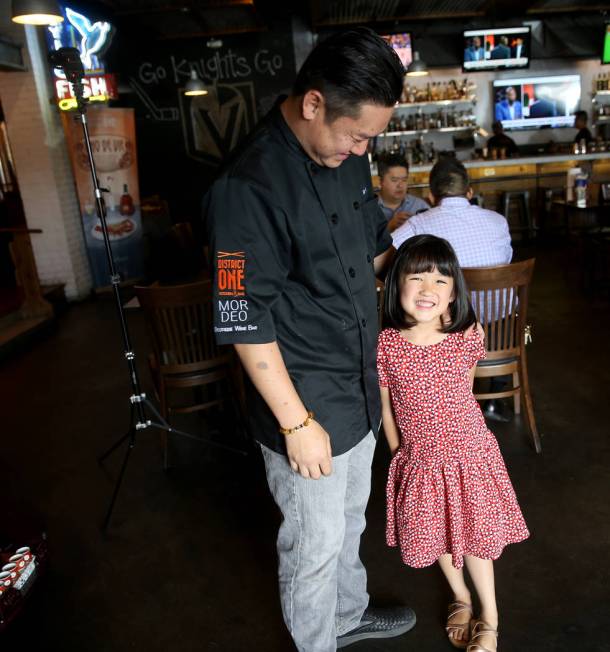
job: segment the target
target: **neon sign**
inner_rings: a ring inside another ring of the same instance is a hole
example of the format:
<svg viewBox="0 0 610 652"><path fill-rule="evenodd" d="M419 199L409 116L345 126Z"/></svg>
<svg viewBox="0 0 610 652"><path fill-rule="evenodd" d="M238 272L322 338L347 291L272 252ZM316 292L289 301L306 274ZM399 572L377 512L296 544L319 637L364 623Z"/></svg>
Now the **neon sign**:
<svg viewBox="0 0 610 652"><path fill-rule="evenodd" d="M46 31L48 45L50 50L57 50L63 47L74 47L78 49L85 70L84 87L84 97L91 101L103 102L118 97L115 76L105 73L105 67L101 58L109 46L113 35L113 29L110 23L103 21L92 22L88 17L66 6L61 6L61 11L65 18L62 23L48 27ZM66 80L63 71L59 69L53 70L56 95L60 109L65 110L76 108L76 103L71 86Z"/></svg>

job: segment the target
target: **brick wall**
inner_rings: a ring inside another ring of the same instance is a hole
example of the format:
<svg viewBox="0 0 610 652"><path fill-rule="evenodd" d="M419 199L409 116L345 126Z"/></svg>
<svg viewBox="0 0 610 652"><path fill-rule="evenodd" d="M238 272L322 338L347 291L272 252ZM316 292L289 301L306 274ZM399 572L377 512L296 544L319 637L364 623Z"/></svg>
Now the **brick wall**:
<svg viewBox="0 0 610 652"><path fill-rule="evenodd" d="M44 233L32 236L32 244L41 284L65 283L66 296L70 299L77 299L87 295L91 288L89 265L86 254L76 193L62 126L56 107L51 104L49 99L52 95L46 61L46 53L41 40L40 28L28 27L24 28L9 21L10 3L2 3L6 6L0 10L0 31L14 40L23 43L28 72L0 72L0 93L28 227L42 229Z"/></svg>

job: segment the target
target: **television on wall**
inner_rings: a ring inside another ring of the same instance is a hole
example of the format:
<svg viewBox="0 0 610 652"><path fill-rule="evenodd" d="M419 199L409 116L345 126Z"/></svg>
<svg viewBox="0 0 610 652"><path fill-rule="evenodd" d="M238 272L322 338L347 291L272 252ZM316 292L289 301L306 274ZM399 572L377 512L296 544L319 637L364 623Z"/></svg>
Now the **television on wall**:
<svg viewBox="0 0 610 652"><path fill-rule="evenodd" d="M604 36L602 49L602 53L601 64L610 64L610 22L605 24L604 31Z"/></svg>
<svg viewBox="0 0 610 652"><path fill-rule="evenodd" d="M525 77L513 79L493 80L493 119L501 121L504 129L537 129L547 127L573 127L575 112L579 106L581 91L580 77L576 75L560 75L545 77Z"/></svg>
<svg viewBox="0 0 610 652"><path fill-rule="evenodd" d="M466 30L463 34L463 72L470 72L520 68L525 68L529 67L531 52L531 31L529 26L491 29Z"/></svg>
<svg viewBox="0 0 610 652"><path fill-rule="evenodd" d="M381 35L396 51L405 68L412 62L412 47L411 34L407 32L402 32L400 33Z"/></svg>

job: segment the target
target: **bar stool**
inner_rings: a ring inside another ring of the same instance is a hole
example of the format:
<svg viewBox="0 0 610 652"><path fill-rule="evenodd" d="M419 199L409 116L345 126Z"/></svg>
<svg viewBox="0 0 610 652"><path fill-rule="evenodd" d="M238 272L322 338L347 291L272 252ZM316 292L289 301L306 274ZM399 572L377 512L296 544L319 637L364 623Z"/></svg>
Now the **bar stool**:
<svg viewBox="0 0 610 652"><path fill-rule="evenodd" d="M503 214L509 222L510 207L512 202L516 202L519 213L519 219L521 226L516 228L511 228L510 231L517 231L526 232L528 238L533 238L535 234L535 230L529 206L529 190L524 190L520 191L506 191L502 193Z"/></svg>
<svg viewBox="0 0 610 652"><path fill-rule="evenodd" d="M553 209L553 205L556 200L564 197L566 192L564 186L549 186L539 185L537 191L536 214L537 218L536 222L538 227L546 232L565 230L566 226L563 219L563 214L558 215L558 211Z"/></svg>

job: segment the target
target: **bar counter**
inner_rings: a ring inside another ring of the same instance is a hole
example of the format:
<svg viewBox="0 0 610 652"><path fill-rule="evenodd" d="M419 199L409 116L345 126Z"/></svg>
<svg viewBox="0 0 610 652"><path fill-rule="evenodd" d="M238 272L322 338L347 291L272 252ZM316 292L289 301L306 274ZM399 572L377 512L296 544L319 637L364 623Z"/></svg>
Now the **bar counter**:
<svg viewBox="0 0 610 652"><path fill-rule="evenodd" d="M589 196L593 199L598 197L600 183L610 183L610 151L585 154L566 154L544 155L494 160L477 159L463 162L468 171L474 193L482 198L484 207L501 212L502 193L509 191L529 191L530 209L534 210L554 198L565 198L567 171L575 167L580 167L590 174ZM409 173L409 192L427 199L429 184L429 173L433 164L412 166ZM373 181L378 183L378 176Z"/></svg>

